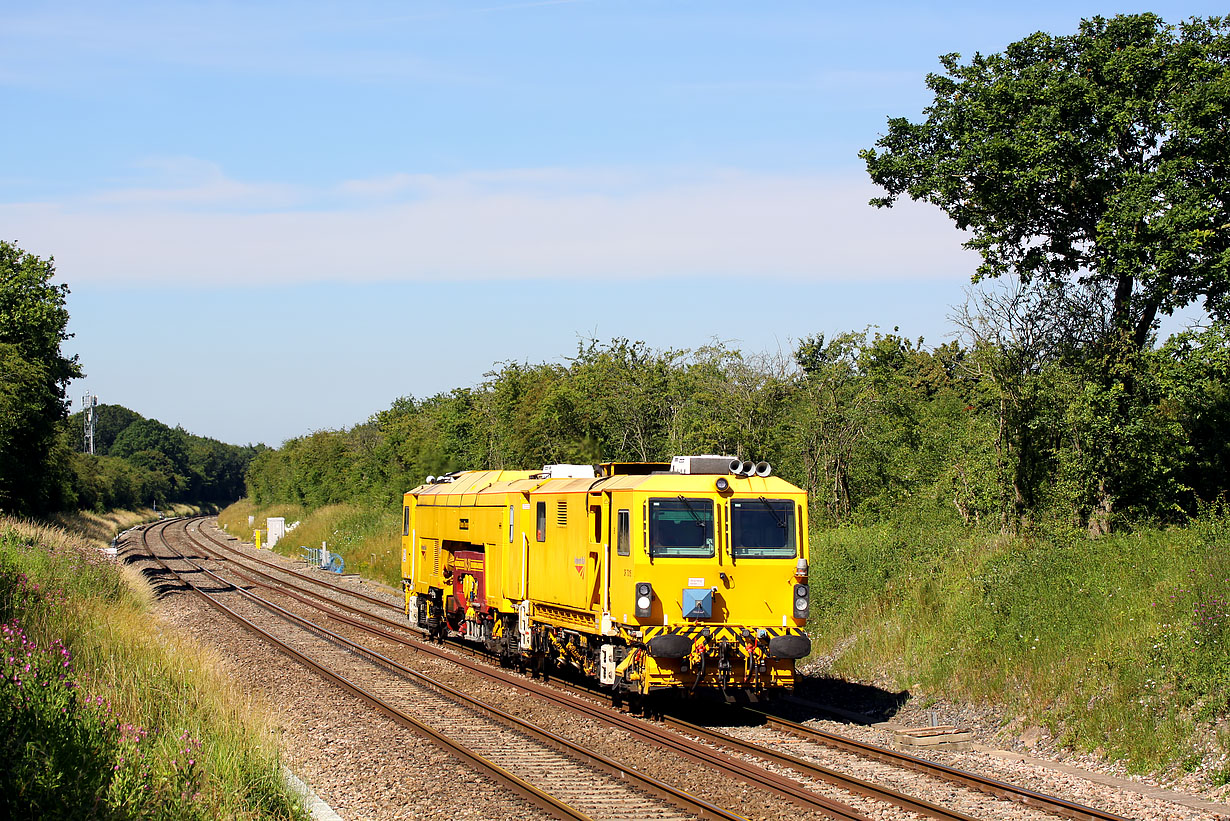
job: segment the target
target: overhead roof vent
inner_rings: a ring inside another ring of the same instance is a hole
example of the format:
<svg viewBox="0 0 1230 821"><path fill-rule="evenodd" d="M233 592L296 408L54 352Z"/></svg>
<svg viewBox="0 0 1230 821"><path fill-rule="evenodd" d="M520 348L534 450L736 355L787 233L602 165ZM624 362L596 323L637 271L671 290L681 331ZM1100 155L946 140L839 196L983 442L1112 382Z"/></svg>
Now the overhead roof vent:
<svg viewBox="0 0 1230 821"><path fill-rule="evenodd" d="M691 456L673 456L669 472L680 474L711 474L724 475L730 473L730 467L733 457L714 455L695 455Z"/></svg>
<svg viewBox="0 0 1230 821"><path fill-rule="evenodd" d="M540 478L597 478L592 465L564 464L544 465Z"/></svg>

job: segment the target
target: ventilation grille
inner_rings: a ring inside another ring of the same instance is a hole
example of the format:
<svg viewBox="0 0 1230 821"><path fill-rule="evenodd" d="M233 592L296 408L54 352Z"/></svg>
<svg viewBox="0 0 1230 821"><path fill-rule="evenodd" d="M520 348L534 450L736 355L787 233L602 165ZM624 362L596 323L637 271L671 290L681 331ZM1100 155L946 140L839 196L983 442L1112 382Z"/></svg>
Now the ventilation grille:
<svg viewBox="0 0 1230 821"><path fill-rule="evenodd" d="M438 539L430 538L421 538L420 543L425 554L430 554L432 562L433 571L433 575L438 576L440 572L440 544Z"/></svg>
<svg viewBox="0 0 1230 821"><path fill-rule="evenodd" d="M557 508L556 512L557 522L559 526L567 526L567 504L566 500L559 500L557 503Z"/></svg>

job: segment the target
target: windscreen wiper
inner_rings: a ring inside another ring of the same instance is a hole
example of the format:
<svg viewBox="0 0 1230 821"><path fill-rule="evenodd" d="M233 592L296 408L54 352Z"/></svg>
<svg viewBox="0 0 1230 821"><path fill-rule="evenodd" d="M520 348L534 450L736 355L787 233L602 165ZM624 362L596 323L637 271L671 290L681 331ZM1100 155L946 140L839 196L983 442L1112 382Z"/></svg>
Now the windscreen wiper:
<svg viewBox="0 0 1230 821"><path fill-rule="evenodd" d="M688 500L681 494L677 498L683 503L697 524L703 528L707 528L707 522L701 519Z"/></svg>
<svg viewBox="0 0 1230 821"><path fill-rule="evenodd" d="M787 529L787 524L768 500L761 495L758 500L763 503L773 516L778 526L783 529Z"/></svg>

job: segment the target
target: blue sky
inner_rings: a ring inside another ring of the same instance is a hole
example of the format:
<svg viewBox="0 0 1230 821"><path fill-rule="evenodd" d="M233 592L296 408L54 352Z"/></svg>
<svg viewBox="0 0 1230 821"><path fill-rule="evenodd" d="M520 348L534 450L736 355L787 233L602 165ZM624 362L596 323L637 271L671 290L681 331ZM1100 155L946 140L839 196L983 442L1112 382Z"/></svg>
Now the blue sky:
<svg viewBox="0 0 1230 821"><path fill-rule="evenodd" d="M630 337L658 347L693 348L719 338L749 353L787 352L800 337L874 326L941 343L953 332L946 316L963 299L975 261L940 212L911 203L877 212L857 150L873 145L888 116L915 116L928 101L923 80L944 52L995 51L1035 30L1069 34L1082 17L1144 10L1121 3L1036 2L1003 9L984 3L868 3L841 9L820 3L647 2L133 3L10 3L0 7L0 101L7 123L0 131L0 235L41 256L55 255L60 278L70 286L71 343L88 376L71 388L225 441L277 443L312 430L355 425L403 394L420 396L478 383L495 362L556 360L573 353L580 338ZM1168 21L1225 12L1217 3L1150 5Z"/></svg>

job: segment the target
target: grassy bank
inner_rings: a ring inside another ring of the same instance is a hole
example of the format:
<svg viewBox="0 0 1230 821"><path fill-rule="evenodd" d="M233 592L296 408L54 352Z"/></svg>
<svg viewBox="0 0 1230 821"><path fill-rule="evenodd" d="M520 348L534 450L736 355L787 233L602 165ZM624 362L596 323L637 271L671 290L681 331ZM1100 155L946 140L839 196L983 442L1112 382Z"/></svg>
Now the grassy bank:
<svg viewBox="0 0 1230 821"><path fill-rule="evenodd" d="M402 521L400 508L376 509L349 504L330 505L308 512L298 505L275 505L259 508L247 500L242 500L224 509L218 516L219 525L246 542L252 542L254 529L260 529L264 538L267 517L284 517L288 526L299 522L275 548L277 552L297 559L301 554L301 546L319 548L324 541L330 551L343 555L346 570L400 589L401 581L400 546ZM253 517L255 523L248 525L249 516Z"/></svg>
<svg viewBox="0 0 1230 821"><path fill-rule="evenodd" d="M0 701L0 756L9 766L0 769L0 814L10 817L125 818L304 818L301 802L284 785L269 728L260 722L257 706L226 680L215 657L199 646L164 630L150 617L151 595L143 580L101 553L102 544L60 529L0 518L0 613L4 645Z"/></svg>
<svg viewBox="0 0 1230 821"><path fill-rule="evenodd" d="M1048 729L1062 743L1124 761L1131 770L1178 774L1203 769L1214 785L1230 783L1230 651L1230 517L1218 509L1185 528L1146 530L1092 541L1077 534L1052 534L1045 538L1010 538L914 523L836 530L815 535L812 546L813 623L818 653L831 654L833 674L943 698L998 704Z"/></svg>
<svg viewBox="0 0 1230 821"><path fill-rule="evenodd" d="M52 523L71 533L81 534L85 539L100 543L107 543L119 532L139 524L155 520L161 515L172 517L193 515L202 511L200 507L184 504L169 504L161 511L156 511L150 508L131 510L117 510L100 513L85 510L57 513L49 517Z"/></svg>

